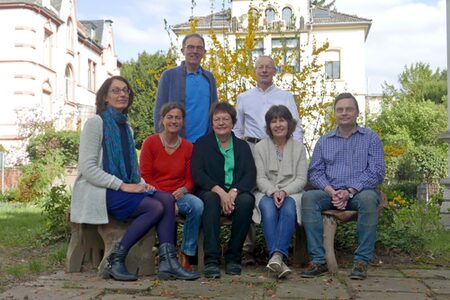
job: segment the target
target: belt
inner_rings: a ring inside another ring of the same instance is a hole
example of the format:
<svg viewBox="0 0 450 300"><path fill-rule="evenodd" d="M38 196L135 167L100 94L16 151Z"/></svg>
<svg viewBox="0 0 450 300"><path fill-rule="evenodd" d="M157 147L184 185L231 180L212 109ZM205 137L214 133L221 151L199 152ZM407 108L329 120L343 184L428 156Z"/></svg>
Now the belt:
<svg viewBox="0 0 450 300"><path fill-rule="evenodd" d="M244 140L251 143L255 144L259 142L261 139L256 138L252 137L244 137Z"/></svg>

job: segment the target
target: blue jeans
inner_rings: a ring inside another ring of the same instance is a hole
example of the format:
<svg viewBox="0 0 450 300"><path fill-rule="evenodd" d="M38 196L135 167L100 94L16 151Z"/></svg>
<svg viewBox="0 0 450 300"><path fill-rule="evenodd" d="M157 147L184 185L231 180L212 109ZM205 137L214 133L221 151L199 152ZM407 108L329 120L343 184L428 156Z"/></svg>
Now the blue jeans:
<svg viewBox="0 0 450 300"><path fill-rule="evenodd" d="M181 215L185 216L185 220L183 230L183 235L181 249L184 254L191 256L196 256L197 243L202 217L204 206L203 201L197 197L191 194L187 193L176 202L178 208Z"/></svg>
<svg viewBox="0 0 450 300"><path fill-rule="evenodd" d="M357 228L358 246L354 254L354 261L361 261L368 263L372 260L373 256L376 239L376 233L378 221L378 208L380 199L378 192L372 189L366 189L356 194L353 199L349 200L345 209L350 210L358 211ZM323 245L323 224L321 211L331 209L336 209L331 202L331 199L327 193L321 190L313 190L304 193L302 197L302 222L304 226L307 238L308 253L314 263L322 264L326 263Z"/></svg>
<svg viewBox="0 0 450 300"><path fill-rule="evenodd" d="M263 196L259 203L259 208L261 212L263 230L269 255L270 258L274 252L281 252L286 259L288 256L289 245L295 230L296 216L296 207L295 200L289 196L285 198L281 208L277 208L272 197L267 196Z"/></svg>

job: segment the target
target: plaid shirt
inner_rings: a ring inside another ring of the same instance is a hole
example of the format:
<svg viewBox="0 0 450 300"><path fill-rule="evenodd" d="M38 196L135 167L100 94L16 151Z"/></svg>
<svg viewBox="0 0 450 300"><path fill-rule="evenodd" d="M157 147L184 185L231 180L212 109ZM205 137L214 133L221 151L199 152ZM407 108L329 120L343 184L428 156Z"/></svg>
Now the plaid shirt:
<svg viewBox="0 0 450 300"><path fill-rule="evenodd" d="M385 175L385 168L383 144L378 136L374 131L364 128L358 126L356 131L348 138L342 137L337 129L321 137L316 144L308 171L309 182L316 188L323 189L329 185L335 190L353 188L359 191L366 189L374 189L378 184L382 183Z"/></svg>

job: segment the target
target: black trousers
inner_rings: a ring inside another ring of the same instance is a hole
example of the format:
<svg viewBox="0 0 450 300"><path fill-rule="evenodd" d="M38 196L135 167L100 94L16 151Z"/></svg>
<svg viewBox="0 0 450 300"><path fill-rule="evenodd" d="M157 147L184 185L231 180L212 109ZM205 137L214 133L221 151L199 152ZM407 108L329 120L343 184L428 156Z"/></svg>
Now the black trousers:
<svg viewBox="0 0 450 300"><path fill-rule="evenodd" d="M211 191L200 193L200 197L204 202L204 210L202 218L202 226L204 234L204 251L205 255L204 259L205 265L212 263L216 264L220 264L220 218L222 210L219 194ZM240 264L241 260L242 250L245 239L251 223L255 200L251 193L245 192L240 194L236 197L235 204L235 209L231 216L232 217L231 234L226 253L225 254L225 263L233 262Z"/></svg>

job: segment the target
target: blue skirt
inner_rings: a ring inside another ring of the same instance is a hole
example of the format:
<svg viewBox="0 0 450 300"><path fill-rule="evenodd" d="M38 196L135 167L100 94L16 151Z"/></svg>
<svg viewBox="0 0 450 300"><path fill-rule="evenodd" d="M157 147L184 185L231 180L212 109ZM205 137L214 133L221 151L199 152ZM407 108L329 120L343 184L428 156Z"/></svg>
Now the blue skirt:
<svg viewBox="0 0 450 300"><path fill-rule="evenodd" d="M132 193L107 189L106 197L107 209L109 215L120 221L126 220L137 208L141 202L147 195L144 193Z"/></svg>

